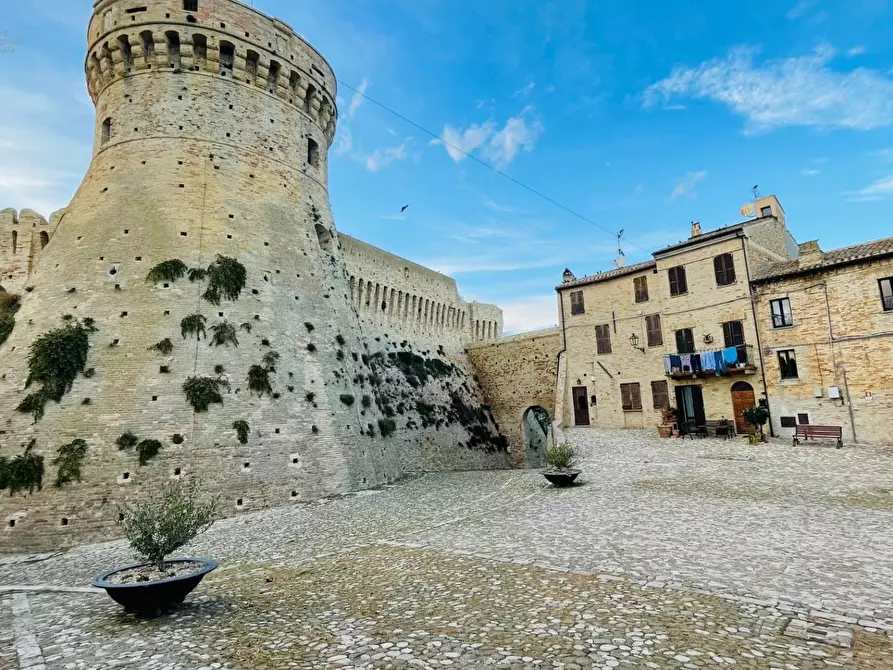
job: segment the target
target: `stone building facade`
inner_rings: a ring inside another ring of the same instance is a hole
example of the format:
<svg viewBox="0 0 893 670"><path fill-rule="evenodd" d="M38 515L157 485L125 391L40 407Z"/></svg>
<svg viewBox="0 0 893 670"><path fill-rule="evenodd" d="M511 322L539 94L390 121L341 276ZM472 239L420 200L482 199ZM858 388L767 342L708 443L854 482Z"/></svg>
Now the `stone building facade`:
<svg viewBox="0 0 893 670"><path fill-rule="evenodd" d="M462 348L463 341L500 335L502 319L497 307L460 302L453 281L336 233L328 201L327 154L337 122L335 75L325 59L287 25L235 0L98 0L88 29L87 84L96 109L93 158L71 205L47 222L27 212L0 215L3 289L21 300L11 333L0 346L0 456L8 463L30 457L43 458L43 488L0 491L0 551L55 548L114 534L116 503L141 499L171 480L198 477L205 491L219 494L225 516L377 485L417 469L506 467L506 445L485 408ZM29 384L29 359L34 343L58 337L79 356L87 336L86 361L69 381L57 368ZM221 396L205 409L186 396L188 381L214 385ZM80 474L53 486L68 450L82 440L87 449L75 461ZM162 264L176 261L192 271L218 268L219 273L148 277ZM217 277L240 290L209 291ZM117 441L130 432L140 444L119 449ZM142 464L136 455L154 447L159 453ZM378 292L375 309L364 297L372 284Z"/></svg>
<svg viewBox="0 0 893 670"><path fill-rule="evenodd" d="M759 336L749 287L753 275L774 263L789 260L797 247L785 227L784 212L776 198L772 196L756 201L757 218L702 234L699 223L693 224L691 238L655 252L649 261L577 279L568 271L558 288L560 324L566 344L561 365L562 424L600 427L651 428L661 422L661 410L669 405L678 408L680 422L726 419L735 423L739 432L747 429L741 412L765 396ZM717 375L715 354L730 350L727 368Z"/></svg>
<svg viewBox="0 0 893 670"><path fill-rule="evenodd" d="M893 425L893 237L881 240L823 252L815 240L801 244L797 259L767 267L753 280L758 328L763 346L772 425L776 435L791 437L797 424L833 425L843 427L844 442L890 444Z"/></svg>

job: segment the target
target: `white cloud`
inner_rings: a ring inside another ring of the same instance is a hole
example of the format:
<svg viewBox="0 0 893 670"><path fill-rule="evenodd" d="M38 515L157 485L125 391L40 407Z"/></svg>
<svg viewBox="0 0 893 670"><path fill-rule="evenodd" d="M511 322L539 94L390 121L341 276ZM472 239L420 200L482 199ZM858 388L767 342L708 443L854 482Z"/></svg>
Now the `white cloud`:
<svg viewBox="0 0 893 670"><path fill-rule="evenodd" d="M352 119L354 118L358 109L364 100L363 95L368 88L369 82L364 76L353 95L347 111L347 118Z"/></svg>
<svg viewBox="0 0 893 670"><path fill-rule="evenodd" d="M893 196L893 173L883 178L879 179L865 188L854 191L843 192L850 201L857 202L879 201L891 196Z"/></svg>
<svg viewBox="0 0 893 670"><path fill-rule="evenodd" d="M527 106L516 116L508 118L501 130L493 120L480 124L473 124L464 130L445 125L441 140L432 140L430 144L443 144L451 158L458 163L478 149L483 157L493 162L499 167L506 167L520 152L531 152L543 130L542 124L535 118L531 118L533 107Z"/></svg>
<svg viewBox="0 0 893 670"><path fill-rule="evenodd" d="M339 126L336 132L335 144L333 150L336 155L342 155L350 152L353 148L353 143L351 130L349 124L345 123Z"/></svg>
<svg viewBox="0 0 893 670"><path fill-rule="evenodd" d="M810 168L803 168L800 172L801 175L806 176L812 176L820 174L821 170Z"/></svg>
<svg viewBox="0 0 893 670"><path fill-rule="evenodd" d="M484 148L484 155L491 160L498 166L507 166L519 153L532 151L538 138L542 132L542 125L535 119L528 124L523 116L508 118L503 129L496 132Z"/></svg>
<svg viewBox="0 0 893 670"><path fill-rule="evenodd" d="M670 195L670 201L682 196L687 195L694 195L694 190L697 183L707 178L707 171L702 170L698 171L688 172L682 177L678 181Z"/></svg>
<svg viewBox="0 0 893 670"><path fill-rule="evenodd" d="M649 87L644 94L645 107L682 97L710 100L724 104L747 121L746 131L753 132L784 125L866 130L893 125L893 80L875 70L859 68L846 72L835 71L828 66L836 53L829 45L821 45L811 55L767 60L759 64L754 63L758 48L742 47L732 49L726 57L703 62L694 68L678 67L666 78Z"/></svg>
<svg viewBox="0 0 893 670"><path fill-rule="evenodd" d="M521 210L511 206L500 204L485 196L482 196L482 201L485 206L488 209L496 213L521 213Z"/></svg>
<svg viewBox="0 0 893 670"><path fill-rule="evenodd" d="M526 97L530 95L533 91L536 85L535 82L531 81L524 86L513 93L511 97Z"/></svg>
<svg viewBox="0 0 893 670"><path fill-rule="evenodd" d="M381 149L377 149L370 155L364 157L363 160L367 169L372 172L375 172L397 160L403 160L409 157L408 147L411 143L411 139L407 139L398 146Z"/></svg>
<svg viewBox="0 0 893 670"><path fill-rule="evenodd" d="M846 52L848 57L853 57L865 54L867 49L862 45L858 45L851 48Z"/></svg>
<svg viewBox="0 0 893 670"><path fill-rule="evenodd" d="M442 135L443 143L439 140L432 140L431 144L443 144L451 158L457 163L463 160L473 151L478 148L489 139L493 132L494 125L492 121L482 124L474 124L462 131L446 125Z"/></svg>
<svg viewBox="0 0 893 670"><path fill-rule="evenodd" d="M516 300L498 303L503 310L504 326L504 333L508 334L557 326L558 320L558 314L556 294L552 292L524 297Z"/></svg>

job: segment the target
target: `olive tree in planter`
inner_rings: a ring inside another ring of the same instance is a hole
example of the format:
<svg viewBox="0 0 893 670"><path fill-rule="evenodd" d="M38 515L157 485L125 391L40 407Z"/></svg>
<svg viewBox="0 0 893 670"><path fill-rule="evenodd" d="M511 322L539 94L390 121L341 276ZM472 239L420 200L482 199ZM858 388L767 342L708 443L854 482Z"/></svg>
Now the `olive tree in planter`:
<svg viewBox="0 0 893 670"><path fill-rule="evenodd" d="M216 499L206 504L198 503L195 485L176 482L165 486L159 495L134 505L120 507L119 523L134 552L148 562L115 569L95 577L92 586L105 589L112 599L124 606L126 611L148 616L157 616L168 607L180 603L201 581L203 577L217 567L217 560L205 558L188 558L168 559L168 557L212 525L217 507Z"/></svg>
<svg viewBox="0 0 893 670"><path fill-rule="evenodd" d="M553 445L546 453L546 460L548 467L543 474L549 482L558 487L564 487L571 486L576 478L580 474L580 470L573 467L576 465L576 455L574 449L569 445L565 444Z"/></svg>

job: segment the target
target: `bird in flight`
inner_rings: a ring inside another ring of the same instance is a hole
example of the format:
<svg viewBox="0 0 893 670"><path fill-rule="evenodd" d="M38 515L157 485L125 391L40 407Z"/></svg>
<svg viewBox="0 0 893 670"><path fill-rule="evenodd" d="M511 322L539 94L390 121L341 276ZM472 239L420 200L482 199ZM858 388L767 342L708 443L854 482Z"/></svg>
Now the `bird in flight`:
<svg viewBox="0 0 893 670"><path fill-rule="evenodd" d="M400 213L406 212L405 211L409 206L410 205L405 205L401 207Z"/></svg>

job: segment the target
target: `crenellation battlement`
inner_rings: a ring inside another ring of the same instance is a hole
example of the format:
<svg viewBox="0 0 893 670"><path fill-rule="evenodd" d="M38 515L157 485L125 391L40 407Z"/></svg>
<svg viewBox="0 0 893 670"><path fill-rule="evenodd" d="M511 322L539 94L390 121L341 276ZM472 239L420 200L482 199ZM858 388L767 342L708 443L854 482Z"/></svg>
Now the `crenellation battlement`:
<svg viewBox="0 0 893 670"><path fill-rule="evenodd" d="M186 20L195 14L175 9L181 5L165 0L156 0L137 13L128 13L128 3L119 0L97 4L102 17L95 16L90 30L91 40L85 64L85 72L89 91L95 105L108 86L121 79L151 72L167 72L178 75L201 74L249 85L290 105L316 122L330 145L334 138L337 117L335 77L328 63L311 47L282 21L269 18L231 0L214 7L214 17L207 14L204 22ZM101 21L104 29L96 31L93 24ZM210 18L229 18L214 22Z"/></svg>

